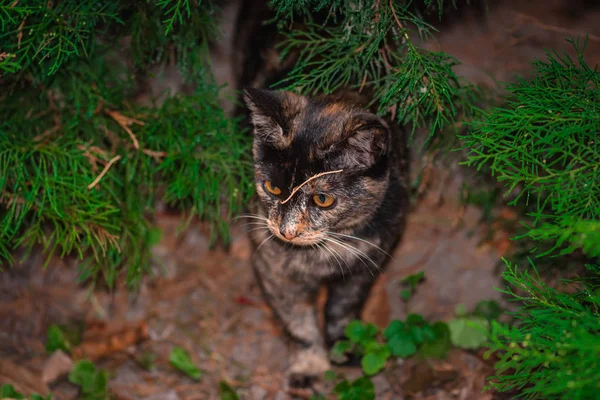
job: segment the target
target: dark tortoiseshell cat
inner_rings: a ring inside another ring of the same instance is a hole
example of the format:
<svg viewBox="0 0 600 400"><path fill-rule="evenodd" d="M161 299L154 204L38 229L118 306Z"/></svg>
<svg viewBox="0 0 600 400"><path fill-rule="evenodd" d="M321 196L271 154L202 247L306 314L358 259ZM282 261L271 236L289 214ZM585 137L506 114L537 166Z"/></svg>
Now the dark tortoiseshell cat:
<svg viewBox="0 0 600 400"><path fill-rule="evenodd" d="M406 173L406 153L401 132L394 130L382 119L343 98L308 98L290 93L247 88L245 97L254 127L254 144L253 148L256 188L260 202L255 213L256 229L250 230L251 239L257 249L253 262L258 281L266 299L290 335L301 347L290 367L290 383L297 386L330 368L326 348L344 336L344 329L348 322L358 317L371 287L401 235L407 206ZM314 301L321 283L327 283L328 297L325 310L326 328L324 339L318 328ZM292 195L293 189L317 174L340 171L320 176L309 181Z"/></svg>
<svg viewBox="0 0 600 400"><path fill-rule="evenodd" d="M244 96L254 135L253 149L255 177L258 200L252 210L250 236L256 250L253 259L253 266L258 282L267 301L287 332L299 347L289 366L289 383L293 386L304 386L330 368L327 348L344 336L344 329L348 322L358 318L375 279L383 270L391 252L400 239L404 228L404 218L408 205L406 182L408 155L403 131L366 109L369 98L353 92L341 92L328 97L308 98L288 92L260 89L279 79L294 62L268 64L278 58L273 45L277 40L273 25L256 24L252 26L251 22L265 20L270 14L263 1L247 0L240 13L236 47L240 49L240 87L246 87ZM317 292L322 284L327 284L328 298L325 309L326 325L324 335L319 331L315 303Z"/></svg>

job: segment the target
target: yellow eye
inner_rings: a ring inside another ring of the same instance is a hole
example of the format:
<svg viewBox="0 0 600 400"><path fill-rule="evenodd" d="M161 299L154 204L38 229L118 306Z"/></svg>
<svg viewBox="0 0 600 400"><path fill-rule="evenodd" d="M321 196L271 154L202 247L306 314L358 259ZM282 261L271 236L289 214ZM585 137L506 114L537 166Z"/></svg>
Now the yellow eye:
<svg viewBox="0 0 600 400"><path fill-rule="evenodd" d="M267 191L272 194L275 195L280 195L281 193L281 189L276 186L271 185L271 181L265 181L265 183L264 185Z"/></svg>
<svg viewBox="0 0 600 400"><path fill-rule="evenodd" d="M335 201L334 197L329 195L323 194L318 194L313 196L313 200L317 206L321 207L322 208L327 208L331 207L334 203Z"/></svg>

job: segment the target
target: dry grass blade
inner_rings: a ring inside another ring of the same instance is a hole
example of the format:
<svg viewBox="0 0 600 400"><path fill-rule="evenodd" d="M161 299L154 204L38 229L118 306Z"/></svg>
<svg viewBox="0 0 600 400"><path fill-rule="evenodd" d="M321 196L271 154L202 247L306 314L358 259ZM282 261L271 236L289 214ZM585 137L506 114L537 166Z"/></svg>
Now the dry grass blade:
<svg viewBox="0 0 600 400"><path fill-rule="evenodd" d="M322 176L331 174L340 173L344 171L342 170L336 170L334 171L322 172L311 177L299 185L294 188L288 198L281 202L281 204L284 204L290 200L300 188L309 182Z"/></svg>

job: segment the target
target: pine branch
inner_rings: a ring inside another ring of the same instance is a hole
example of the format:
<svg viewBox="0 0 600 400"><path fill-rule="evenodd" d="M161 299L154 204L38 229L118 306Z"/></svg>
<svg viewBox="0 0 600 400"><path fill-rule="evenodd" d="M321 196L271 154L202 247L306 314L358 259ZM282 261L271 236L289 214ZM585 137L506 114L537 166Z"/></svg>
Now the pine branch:
<svg viewBox="0 0 600 400"><path fill-rule="evenodd" d="M534 239L557 240L559 246L569 238L571 245L566 251L582 248L594 255L600 245L597 224L600 214L600 146L597 136L600 129L600 73L586 65L583 59L583 47L577 42L572 42L578 54L576 62L566 55L562 56L555 53L548 53L548 62L536 61L537 75L531 81L519 80L517 84L507 86L510 96L506 107L493 109L483 121L474 122L472 131L463 138L469 154L468 164L480 168L487 164L498 180L505 182L507 193L518 192L511 204L515 204L522 199L535 205L533 227L528 235Z"/></svg>
<svg viewBox="0 0 600 400"><path fill-rule="evenodd" d="M13 29L2 33L11 40L6 49L18 53L17 58L8 56L0 60L1 71L8 71L2 87L13 89L0 92L0 254L0 263L11 262L11 254L19 246L31 247L39 243L46 256L74 254L87 261L81 265L80 278L94 280L101 277L111 286L121 276L130 287L135 287L150 268L150 250L158 235L152 225L155 204L158 196L172 206L182 208L189 222L195 215L213 227L213 241L219 238L228 239L228 218L240 210L253 191L250 155L250 137L237 127L237 122L226 117L219 103L220 90L213 81L207 58L207 44L216 32L212 4L192 8L185 24L173 24L167 36L163 23L165 2L139 3L133 10L128 2L85 2L63 1L50 10L38 6L26 11L10 9L11 17L2 19ZM113 44L122 36L131 36L135 64L144 70L154 63L177 62L185 79L196 84L194 95L169 97L158 107L141 107L131 101L137 90L131 67ZM42 41L58 28L66 30L47 43ZM26 60L19 72L8 63L14 60ZM117 19L128 14L133 22L122 26ZM69 32L73 24L86 26ZM54 49L62 41L66 47Z"/></svg>
<svg viewBox="0 0 600 400"><path fill-rule="evenodd" d="M507 263L507 269L503 276L514 289L510 287L504 292L523 304L516 315L517 324L512 328L497 322L493 322L490 349L501 359L495 364L497 375L491 378L491 387L500 391L516 389L527 399L580 399L593 398L600 388L600 369L597 364L600 354L600 279L597 278L573 282L574 287L579 289L576 294L561 293L543 283L539 277L526 272L519 272L516 266ZM524 293L519 295L515 290Z"/></svg>
<svg viewBox="0 0 600 400"><path fill-rule="evenodd" d="M409 11L408 3L384 0L376 1L371 5L362 5L356 9L354 2L344 1L327 2L323 1L302 2L302 5L282 0L273 2L278 12L291 18L294 12L301 14L299 10L309 11L309 2L317 10L328 8L328 16L342 20L333 26L321 25L310 22L310 15L306 17L306 28L285 34L286 40L281 44L283 57L293 55L298 58L290 76L275 85L305 93L331 93L343 87L352 87L360 91L368 90L375 94L374 99L379 102L379 114L390 113L400 124L412 126L413 131L418 127L427 125L430 129L430 138L445 127L455 124L460 112L468 117L474 109L473 104L478 95L474 87L464 84L451 69L459 63L452 57L440 52L432 52L416 47L411 38L416 32L422 38L431 36L435 29Z"/></svg>

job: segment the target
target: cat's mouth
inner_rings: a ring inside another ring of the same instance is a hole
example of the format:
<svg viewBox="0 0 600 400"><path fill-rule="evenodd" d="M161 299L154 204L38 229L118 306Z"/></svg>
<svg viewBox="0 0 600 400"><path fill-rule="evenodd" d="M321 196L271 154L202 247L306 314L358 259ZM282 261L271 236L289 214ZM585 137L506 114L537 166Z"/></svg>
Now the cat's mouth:
<svg viewBox="0 0 600 400"><path fill-rule="evenodd" d="M291 236L287 235L287 237L275 226L271 222L268 225L271 232L276 238L283 242L298 246L309 246L317 244L323 240L324 236L323 232L315 231L304 231L296 235Z"/></svg>
<svg viewBox="0 0 600 400"><path fill-rule="evenodd" d="M301 234L292 238L287 238L282 235L279 231L275 229L271 229L271 231L277 238L283 242L291 244L298 246L309 246L317 244L322 241L324 235L317 233L308 233L304 232Z"/></svg>

